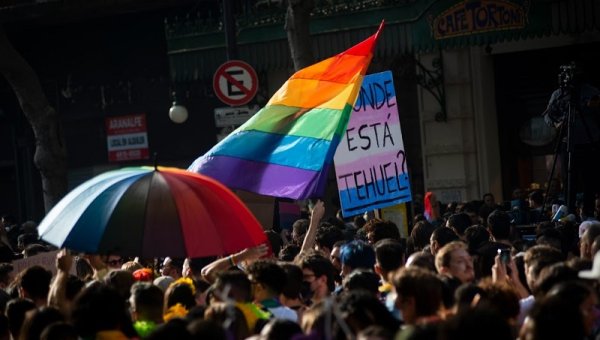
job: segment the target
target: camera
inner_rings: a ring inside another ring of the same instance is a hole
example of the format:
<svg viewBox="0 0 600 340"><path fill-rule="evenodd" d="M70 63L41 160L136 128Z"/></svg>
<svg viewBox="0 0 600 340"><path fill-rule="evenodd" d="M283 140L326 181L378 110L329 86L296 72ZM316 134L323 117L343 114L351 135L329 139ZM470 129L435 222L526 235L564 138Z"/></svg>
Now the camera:
<svg viewBox="0 0 600 340"><path fill-rule="evenodd" d="M566 88L570 87L572 83L576 73L576 66L574 62L571 63L567 65L561 65L560 67L560 71L558 76L558 80L560 88Z"/></svg>

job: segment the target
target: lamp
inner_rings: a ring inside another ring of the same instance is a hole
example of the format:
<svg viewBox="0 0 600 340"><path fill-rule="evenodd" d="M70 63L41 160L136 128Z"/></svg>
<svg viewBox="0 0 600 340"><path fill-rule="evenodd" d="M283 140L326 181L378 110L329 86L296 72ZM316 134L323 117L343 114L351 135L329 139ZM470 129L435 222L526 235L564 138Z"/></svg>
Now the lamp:
<svg viewBox="0 0 600 340"><path fill-rule="evenodd" d="M176 96L176 92L172 92L173 101L172 105L169 111L169 117L173 122L178 124L183 123L187 120L188 116L188 111L185 106L181 105L178 101Z"/></svg>

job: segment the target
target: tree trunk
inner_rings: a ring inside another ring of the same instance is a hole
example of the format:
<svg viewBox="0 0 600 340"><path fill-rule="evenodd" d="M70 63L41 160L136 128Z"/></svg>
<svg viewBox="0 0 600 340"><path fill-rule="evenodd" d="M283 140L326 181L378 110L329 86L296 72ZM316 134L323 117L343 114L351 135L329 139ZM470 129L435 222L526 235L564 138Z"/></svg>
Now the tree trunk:
<svg viewBox="0 0 600 340"><path fill-rule="evenodd" d="M36 142L36 149L34 157L34 162L41 175L45 209L47 213L67 192L67 160L65 140L58 115L54 108L50 106L37 77L33 69L14 48L6 36L4 30L0 27L0 72L6 79L14 91L22 110L29 122L33 130Z"/></svg>
<svg viewBox="0 0 600 340"><path fill-rule="evenodd" d="M287 34L288 42L295 70L299 70L313 63L313 59L312 46L309 27L310 19L310 14L314 6L313 0L289 0L287 9L285 27Z"/></svg>

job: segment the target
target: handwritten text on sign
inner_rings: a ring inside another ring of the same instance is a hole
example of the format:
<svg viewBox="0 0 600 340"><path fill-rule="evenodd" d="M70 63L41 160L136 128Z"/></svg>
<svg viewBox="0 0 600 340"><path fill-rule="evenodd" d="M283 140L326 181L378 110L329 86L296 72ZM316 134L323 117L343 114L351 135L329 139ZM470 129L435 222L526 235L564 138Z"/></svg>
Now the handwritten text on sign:
<svg viewBox="0 0 600 340"><path fill-rule="evenodd" d="M337 149L334 159L337 180L343 215L350 216L362 213L366 211L382 208L411 200L411 194L396 99L391 71L370 75L365 77L345 133Z"/></svg>

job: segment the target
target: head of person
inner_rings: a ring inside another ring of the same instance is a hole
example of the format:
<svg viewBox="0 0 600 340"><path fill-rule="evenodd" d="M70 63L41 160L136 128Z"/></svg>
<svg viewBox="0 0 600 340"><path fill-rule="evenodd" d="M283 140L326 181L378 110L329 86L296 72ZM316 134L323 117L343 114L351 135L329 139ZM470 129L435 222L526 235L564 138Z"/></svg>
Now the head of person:
<svg viewBox="0 0 600 340"><path fill-rule="evenodd" d="M398 240L401 238L399 230L395 223L387 220L373 219L365 224L364 228L367 235L367 239L370 244L374 244L378 241L386 238L390 238Z"/></svg>
<svg viewBox="0 0 600 340"><path fill-rule="evenodd" d="M138 270L144 268L139 262L132 261L128 261L124 263L123 263L121 267L121 270L125 270L130 272L133 273Z"/></svg>
<svg viewBox="0 0 600 340"><path fill-rule="evenodd" d="M241 303L250 302L252 299L252 290L250 281L244 272L237 270L228 270L219 273L212 287L213 291L212 295L216 300L224 302L224 299L228 298Z"/></svg>
<svg viewBox="0 0 600 340"><path fill-rule="evenodd" d="M596 307L598 303L598 297L596 291L590 286L582 282L574 280L564 281L557 284L548 292L547 297L550 298L555 296L566 300L579 307L580 312L582 316L584 329L586 336L591 335L596 323L597 315L597 311Z"/></svg>
<svg viewBox="0 0 600 340"><path fill-rule="evenodd" d="M465 230L472 225L470 216L463 212L461 213L452 214L448 219L446 223L446 227L453 229L454 231L459 237L464 235Z"/></svg>
<svg viewBox="0 0 600 340"><path fill-rule="evenodd" d="M394 271L403 266L405 257L405 246L400 241L392 239L384 239L377 242L374 247L376 260L374 267L375 272L382 277L384 281L390 281L389 274Z"/></svg>
<svg viewBox="0 0 600 340"><path fill-rule="evenodd" d="M5 313L8 319L9 330L11 334L13 339L19 339L21 329L26 317L26 313L31 310L35 310L36 306L31 300L22 298L10 300L7 304Z"/></svg>
<svg viewBox="0 0 600 340"><path fill-rule="evenodd" d="M0 263L0 289L6 289L14 279L15 275L14 271L14 267L9 263Z"/></svg>
<svg viewBox="0 0 600 340"><path fill-rule="evenodd" d="M28 298L40 305L45 305L49 291L50 282L52 277L52 273L41 266L36 265L28 268L20 275L20 284L19 295L24 298Z"/></svg>
<svg viewBox="0 0 600 340"><path fill-rule="evenodd" d="M287 276L283 268L273 261L259 260L252 263L247 269L247 273L252 287L253 299L258 302L272 298L277 298L281 293L286 283Z"/></svg>
<svg viewBox="0 0 600 340"><path fill-rule="evenodd" d="M429 252L415 252L409 256L406 262L405 267L415 267L423 269L435 274L438 274L435 265L435 257Z"/></svg>
<svg viewBox="0 0 600 340"><path fill-rule="evenodd" d="M564 260L564 254L557 249L546 245L537 245L530 248L525 252L524 259L524 266L527 284L530 290L535 291L537 287L538 279L541 271L546 267Z"/></svg>
<svg viewBox="0 0 600 340"><path fill-rule="evenodd" d="M435 265L438 273L460 280L460 282L465 283L473 281L475 276L472 258L468 252L467 245L460 241L454 241L441 248L436 255L435 260Z"/></svg>
<svg viewBox="0 0 600 340"><path fill-rule="evenodd" d="M445 227L438 227L432 232L430 239L430 249L431 253L435 256L440 249L447 244L451 242L459 240L458 236L453 229Z"/></svg>
<svg viewBox="0 0 600 340"><path fill-rule="evenodd" d="M165 312L170 308L178 304L180 304L188 311L193 308L196 304L195 295L195 287L192 281L188 279L178 279L169 286L164 295L164 304Z"/></svg>
<svg viewBox="0 0 600 340"><path fill-rule="evenodd" d="M303 241L309 225L309 220L307 219L299 219L294 222L292 226L292 232L291 234L292 238L292 242L298 244L298 245L302 244Z"/></svg>
<svg viewBox="0 0 600 340"><path fill-rule="evenodd" d="M281 266L286 273L286 277L285 284L281 293L281 300L284 305L286 300L295 301L301 298L301 292L302 288L303 274L302 269L298 266L294 264L290 263L283 263Z"/></svg>
<svg viewBox="0 0 600 340"><path fill-rule="evenodd" d="M65 321L61 311L53 307L41 307L43 308L28 311L21 330L20 339L40 339L41 334L46 327L52 323Z"/></svg>
<svg viewBox="0 0 600 340"><path fill-rule="evenodd" d="M485 205L489 207L495 207L496 203L495 202L495 198L493 194L491 193L488 193L484 194L482 199L484 204Z"/></svg>
<svg viewBox="0 0 600 340"><path fill-rule="evenodd" d="M422 317L428 317L437 315L442 305L442 291L443 283L436 275L428 271L418 268L402 268L395 273L392 281L396 295L395 305L401 312L405 323L409 324L414 324Z"/></svg>
<svg viewBox="0 0 600 340"><path fill-rule="evenodd" d="M126 300L129 298L131 287L135 281L133 274L131 272L124 270L112 270L103 278L105 285L115 288L121 297Z"/></svg>
<svg viewBox="0 0 600 340"><path fill-rule="evenodd" d="M346 276L343 282L343 288L345 292L359 290L368 292L374 296L379 298L379 284L380 280L379 275L370 270L364 269L356 269Z"/></svg>
<svg viewBox="0 0 600 340"><path fill-rule="evenodd" d="M534 208L538 208L542 206L543 204L544 199L543 194L541 190L535 190L530 193L528 197L529 203L529 207Z"/></svg>
<svg viewBox="0 0 600 340"><path fill-rule="evenodd" d="M162 323L163 319L164 301L164 296L163 292L159 287L147 282L136 282L131 288L131 295L129 300L131 316L134 321L151 321L157 323Z"/></svg>
<svg viewBox="0 0 600 340"><path fill-rule="evenodd" d="M371 270L374 268L375 260L375 253L371 245L363 241L353 241L342 245L340 252L340 260L342 265L341 276L344 277L354 270L359 268Z"/></svg>
<svg viewBox="0 0 600 340"><path fill-rule="evenodd" d="M592 260L594 254L591 252L593 243L596 237L600 236L600 224L591 224L583 234L580 239L579 246L580 244L580 257L587 260Z"/></svg>
<svg viewBox="0 0 600 340"><path fill-rule="evenodd" d="M341 250L342 246L347 242L344 240L340 241L339 241L334 244L330 254L330 259L332 263L335 268L337 273L340 273L342 269L342 265L340 257L341 255Z"/></svg>
<svg viewBox="0 0 600 340"><path fill-rule="evenodd" d="M75 301L71 314L71 320L77 331L81 337L94 337L99 331L112 331L120 329L129 318L126 306L125 301L114 288L110 287L98 282L96 282L86 287L78 296Z"/></svg>
<svg viewBox="0 0 600 340"><path fill-rule="evenodd" d="M180 278L182 276L183 266L184 259L175 259L168 257L166 258L165 258L162 265L161 274L164 276L170 276L176 279Z"/></svg>
<svg viewBox="0 0 600 340"><path fill-rule="evenodd" d="M496 240L508 240L510 237L511 223L511 219L509 215L505 212L501 210L494 210L488 217L487 224L488 222L488 230L491 236Z"/></svg>
<svg viewBox="0 0 600 340"><path fill-rule="evenodd" d="M489 241L490 237L489 231L484 227L480 225L469 226L465 231L464 236L465 236L465 240L471 253L478 249L484 244Z"/></svg>
<svg viewBox="0 0 600 340"><path fill-rule="evenodd" d="M303 282L305 295L309 294L318 300L327 296L335 289L335 284L334 280L335 270L330 260L319 253L313 252L297 257L296 264L302 269L303 275Z"/></svg>
<svg viewBox="0 0 600 340"><path fill-rule="evenodd" d="M122 257L118 255L108 255L104 260L109 269L121 269L121 267L124 262Z"/></svg>
<svg viewBox="0 0 600 340"><path fill-rule="evenodd" d="M327 223L321 223L318 228L315 238L315 249L323 254L321 255L328 257L330 254L334 244L339 241L345 240L344 234L340 228L331 224Z"/></svg>
<svg viewBox="0 0 600 340"><path fill-rule="evenodd" d="M410 236L412 243L414 247L414 251L418 251L423 250L426 246L430 244L430 239L433 232L436 228L432 224L425 220L422 220L415 223L411 232Z"/></svg>

